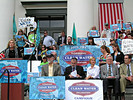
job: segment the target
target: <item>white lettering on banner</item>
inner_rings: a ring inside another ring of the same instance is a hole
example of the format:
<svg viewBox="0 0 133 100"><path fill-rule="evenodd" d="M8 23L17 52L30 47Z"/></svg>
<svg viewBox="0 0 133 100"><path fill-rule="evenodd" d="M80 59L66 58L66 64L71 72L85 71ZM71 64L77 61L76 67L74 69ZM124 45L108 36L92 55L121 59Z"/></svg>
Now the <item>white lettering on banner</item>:
<svg viewBox="0 0 133 100"><path fill-rule="evenodd" d="M122 52L125 54L133 54L133 40L129 39L123 39L122 42Z"/></svg>

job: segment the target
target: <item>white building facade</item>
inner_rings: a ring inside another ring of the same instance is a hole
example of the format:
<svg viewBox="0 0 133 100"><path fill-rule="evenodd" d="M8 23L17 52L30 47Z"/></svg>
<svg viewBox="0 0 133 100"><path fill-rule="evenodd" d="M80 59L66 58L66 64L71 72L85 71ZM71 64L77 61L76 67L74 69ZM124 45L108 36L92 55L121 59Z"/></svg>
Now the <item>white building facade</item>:
<svg viewBox="0 0 133 100"><path fill-rule="evenodd" d="M61 30L64 30L68 37L72 35L73 25L73 23L75 23L76 29L77 37L85 37L87 36L87 32L91 27L95 25L97 28L97 30L99 26L98 15L98 0L2 0L0 4L0 14L1 12L0 21L0 31L1 29L0 36L0 51L4 50L6 47L9 40L12 39L13 35L13 15L15 14L16 25L18 26L18 18L29 17L27 16L35 17L35 19L40 21L40 29L42 34L44 29L48 30L49 34L55 38L56 41L59 34L60 34ZM133 22L133 12L132 14L133 9L132 4L133 4L133 0L121 0L119 1L123 1L124 13L124 22ZM19 27L17 27L17 30L19 30ZM111 0L107 0L105 1L109 1ZM100 0L103 1L105 0Z"/></svg>

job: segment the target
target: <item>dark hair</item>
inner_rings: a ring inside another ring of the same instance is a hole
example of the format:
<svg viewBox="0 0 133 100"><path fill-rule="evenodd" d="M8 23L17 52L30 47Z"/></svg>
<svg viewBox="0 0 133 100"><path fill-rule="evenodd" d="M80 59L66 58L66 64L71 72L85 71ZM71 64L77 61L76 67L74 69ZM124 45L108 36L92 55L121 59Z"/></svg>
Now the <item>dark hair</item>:
<svg viewBox="0 0 133 100"><path fill-rule="evenodd" d="M66 38L70 37L72 41L72 37L70 36L69 36Z"/></svg>
<svg viewBox="0 0 133 100"><path fill-rule="evenodd" d="M71 61L74 60L78 61L77 60L77 58L72 58Z"/></svg>
<svg viewBox="0 0 133 100"><path fill-rule="evenodd" d="M41 45L41 50L42 48L42 46L44 46L45 50L47 48L45 47L47 46L43 45Z"/></svg>
<svg viewBox="0 0 133 100"><path fill-rule="evenodd" d="M128 56L129 59L132 59L132 56L128 54L124 55L127 56Z"/></svg>
<svg viewBox="0 0 133 100"><path fill-rule="evenodd" d="M117 47L117 51L120 52L121 52L120 48L119 48L118 44L114 43L113 42L112 46Z"/></svg>
<svg viewBox="0 0 133 100"><path fill-rule="evenodd" d="M110 50L107 46L103 45L99 48L105 49L107 53L110 53Z"/></svg>
<svg viewBox="0 0 133 100"><path fill-rule="evenodd" d="M94 43L94 38L92 37L88 37L88 39L89 40L92 40L92 45L93 45L97 45ZM91 45L89 42L89 41L88 42L88 44L86 45Z"/></svg>
<svg viewBox="0 0 133 100"><path fill-rule="evenodd" d="M56 48L57 51L57 49L56 45L53 45L52 47L53 50L53 46Z"/></svg>
<svg viewBox="0 0 133 100"><path fill-rule="evenodd" d="M21 33L22 31L22 35L24 35L24 32L21 28L18 32L18 36L20 31Z"/></svg>
<svg viewBox="0 0 133 100"><path fill-rule="evenodd" d="M111 37L110 42L112 41L116 41L116 40L112 38Z"/></svg>

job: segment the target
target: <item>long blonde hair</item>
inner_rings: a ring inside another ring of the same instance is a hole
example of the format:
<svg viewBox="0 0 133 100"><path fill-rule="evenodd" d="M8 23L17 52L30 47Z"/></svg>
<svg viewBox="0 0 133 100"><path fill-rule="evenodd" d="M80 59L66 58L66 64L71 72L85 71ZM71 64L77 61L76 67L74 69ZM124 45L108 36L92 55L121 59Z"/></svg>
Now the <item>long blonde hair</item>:
<svg viewBox="0 0 133 100"><path fill-rule="evenodd" d="M13 41L14 45L14 49L16 46L16 44L14 39L10 39L7 45L7 48L9 48L10 41Z"/></svg>

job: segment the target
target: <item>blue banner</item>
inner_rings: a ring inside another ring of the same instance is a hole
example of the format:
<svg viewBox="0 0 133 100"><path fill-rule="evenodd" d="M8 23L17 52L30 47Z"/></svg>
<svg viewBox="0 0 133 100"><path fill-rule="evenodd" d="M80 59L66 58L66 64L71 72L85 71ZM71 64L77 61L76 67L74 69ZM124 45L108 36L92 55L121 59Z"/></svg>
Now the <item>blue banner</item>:
<svg viewBox="0 0 133 100"><path fill-rule="evenodd" d="M133 27L133 23L131 23L132 29Z"/></svg>
<svg viewBox="0 0 133 100"><path fill-rule="evenodd" d="M27 83L27 60L1 60L0 63L0 75L5 71L3 70L8 69L10 77L10 83ZM8 81L8 76L7 71L2 77L0 80L0 83L7 83Z"/></svg>
<svg viewBox="0 0 133 100"><path fill-rule="evenodd" d="M102 54L100 50L100 46L91 46L85 45L87 46L64 46L59 49L60 55L60 65L63 69L63 71L66 67L70 66L71 62L71 59L74 58L74 57L78 59L77 65L82 66L84 69L86 71L89 65L89 60L91 57L95 57L96 59L96 63L98 66L99 62L99 58L98 60L97 58L101 56Z"/></svg>
<svg viewBox="0 0 133 100"><path fill-rule="evenodd" d="M86 71L87 71L88 66L90 66L89 61L89 60L91 57L95 57L96 59L96 65L99 65L99 59L102 54L100 48L102 46L95 46L87 45L85 46L64 46L60 47L59 51L60 53L60 58L59 56L60 60L59 58L60 62L60 66L61 66L63 71L64 71L66 67L70 66L71 62L71 59L75 57L76 58L78 59L77 64L78 65L83 67L85 72ZM111 46L108 46L112 54L113 51Z"/></svg>
<svg viewBox="0 0 133 100"><path fill-rule="evenodd" d="M98 30L90 30L89 33L89 35L87 36L92 37L99 37Z"/></svg>
<svg viewBox="0 0 133 100"><path fill-rule="evenodd" d="M129 23L123 23L123 29L125 30L130 29L131 31L131 24Z"/></svg>
<svg viewBox="0 0 133 100"><path fill-rule="evenodd" d="M117 43L120 49L121 51L122 49L122 40L121 39L117 39L116 43Z"/></svg>
<svg viewBox="0 0 133 100"><path fill-rule="evenodd" d="M30 80L30 87L29 91L30 89L29 94L30 92L29 96L29 99L65 99L65 77L63 76L58 76L54 77L37 77L39 78L35 77L31 77Z"/></svg>
<svg viewBox="0 0 133 100"><path fill-rule="evenodd" d="M58 50L49 50L46 52L49 56L49 54L56 53L58 58L59 54Z"/></svg>
<svg viewBox="0 0 133 100"><path fill-rule="evenodd" d="M31 55L33 51L34 51L35 47L31 47L29 48L24 48L24 55ZM36 52L33 53L34 55L35 53Z"/></svg>
<svg viewBox="0 0 133 100"><path fill-rule="evenodd" d="M32 72L28 72L27 77L27 83L31 82L30 81L30 77L39 77L39 73Z"/></svg>
<svg viewBox="0 0 133 100"><path fill-rule="evenodd" d="M83 37L79 37L81 38L78 38L78 44L76 45L81 45L88 44L88 38Z"/></svg>
<svg viewBox="0 0 133 100"><path fill-rule="evenodd" d="M116 31L120 31L121 29L121 24L113 24L111 25L110 26L110 31L112 32L116 30Z"/></svg>

